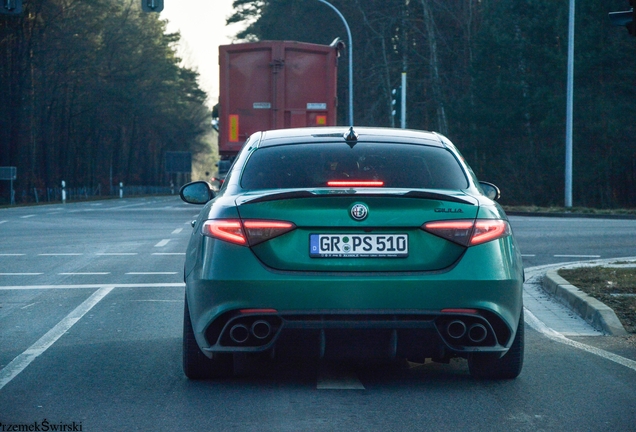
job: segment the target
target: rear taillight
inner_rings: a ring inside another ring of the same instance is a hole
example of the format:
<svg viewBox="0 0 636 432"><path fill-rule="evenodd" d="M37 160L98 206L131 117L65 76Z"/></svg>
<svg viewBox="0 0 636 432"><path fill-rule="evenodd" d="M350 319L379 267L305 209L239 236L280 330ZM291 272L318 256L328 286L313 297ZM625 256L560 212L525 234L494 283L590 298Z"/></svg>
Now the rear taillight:
<svg viewBox="0 0 636 432"><path fill-rule="evenodd" d="M240 220L236 219L230 220L209 220L204 223L202 229L203 234L207 236L223 240L240 245L247 245L247 241Z"/></svg>
<svg viewBox="0 0 636 432"><path fill-rule="evenodd" d="M425 223L422 227L424 230L438 236L467 247L470 243L470 239L473 231L474 221L464 221L460 220L458 221L438 221Z"/></svg>
<svg viewBox="0 0 636 432"><path fill-rule="evenodd" d="M474 245L483 243L500 238L510 235L511 231L510 227L507 221L503 220L476 220L474 230L471 241L471 245Z"/></svg>
<svg viewBox="0 0 636 432"><path fill-rule="evenodd" d="M295 229L296 227L293 223L284 221L258 220L244 220L243 223L250 247L255 245L274 238L286 233Z"/></svg>
<svg viewBox="0 0 636 432"><path fill-rule="evenodd" d="M503 220L478 219L476 220L465 220L437 221L425 223L422 227L422 229L435 235L464 246L473 246L507 236L511 233L510 227L507 221Z"/></svg>
<svg viewBox="0 0 636 432"><path fill-rule="evenodd" d="M264 220L251 220L225 219L219 220L208 220L203 224L202 231L204 235L240 245L248 246L253 246L279 236L295 229L296 227L293 223L284 221Z"/></svg>

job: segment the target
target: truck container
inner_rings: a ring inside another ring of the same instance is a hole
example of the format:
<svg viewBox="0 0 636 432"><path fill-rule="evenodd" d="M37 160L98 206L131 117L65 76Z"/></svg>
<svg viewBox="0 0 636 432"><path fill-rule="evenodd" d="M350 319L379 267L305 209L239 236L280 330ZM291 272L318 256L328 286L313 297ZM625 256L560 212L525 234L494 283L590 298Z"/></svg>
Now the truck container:
<svg viewBox="0 0 636 432"><path fill-rule="evenodd" d="M330 46L289 41L262 41L261 42L224 45L219 47L220 84L219 99L219 152L223 160L232 159L252 133L262 130L312 126L336 126L337 94L337 61L340 45L335 43Z"/></svg>

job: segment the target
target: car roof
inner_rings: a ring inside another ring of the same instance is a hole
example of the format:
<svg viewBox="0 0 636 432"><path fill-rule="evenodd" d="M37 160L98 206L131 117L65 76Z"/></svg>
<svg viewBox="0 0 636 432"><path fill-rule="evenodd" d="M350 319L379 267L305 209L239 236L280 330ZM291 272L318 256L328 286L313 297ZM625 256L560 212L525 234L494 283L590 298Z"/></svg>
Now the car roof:
<svg viewBox="0 0 636 432"><path fill-rule="evenodd" d="M322 127L296 128L273 130L261 132L260 141L255 145L259 147L265 147L290 144L303 144L315 142L329 143L346 142L345 137L350 130L350 126L336 126L334 127ZM404 129L364 127L353 127L354 132L358 135L357 142L381 142L392 143L415 144L440 147L447 147L444 142L437 133L425 131Z"/></svg>

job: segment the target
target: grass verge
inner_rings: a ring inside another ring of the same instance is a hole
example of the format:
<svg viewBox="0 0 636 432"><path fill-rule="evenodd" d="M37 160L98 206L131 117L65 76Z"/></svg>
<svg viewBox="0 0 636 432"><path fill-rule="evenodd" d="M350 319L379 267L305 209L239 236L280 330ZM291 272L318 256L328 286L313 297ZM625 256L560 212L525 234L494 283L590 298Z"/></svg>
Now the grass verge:
<svg viewBox="0 0 636 432"><path fill-rule="evenodd" d="M612 308L628 333L636 334L636 267L615 267L598 266L594 267L584 267L558 270L558 274L570 283L589 295L597 299Z"/></svg>

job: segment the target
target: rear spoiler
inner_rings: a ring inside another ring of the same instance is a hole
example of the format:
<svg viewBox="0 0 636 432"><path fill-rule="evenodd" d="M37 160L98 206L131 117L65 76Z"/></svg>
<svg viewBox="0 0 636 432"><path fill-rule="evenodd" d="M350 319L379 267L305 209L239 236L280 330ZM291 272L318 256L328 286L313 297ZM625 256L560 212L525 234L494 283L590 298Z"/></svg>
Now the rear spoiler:
<svg viewBox="0 0 636 432"><path fill-rule="evenodd" d="M472 200L468 197L463 197L435 192L412 190L405 193L375 192L360 191L353 189L346 189L344 190L337 190L333 192L321 193L312 192L307 190L299 190L280 192L275 192L270 194L255 196L254 198L246 197L241 197L241 202L237 202L237 205L244 205L270 201L289 199L306 198L316 198L330 196L344 196L361 197L365 196L378 197L400 197L425 199L447 201L476 206L476 200Z"/></svg>

